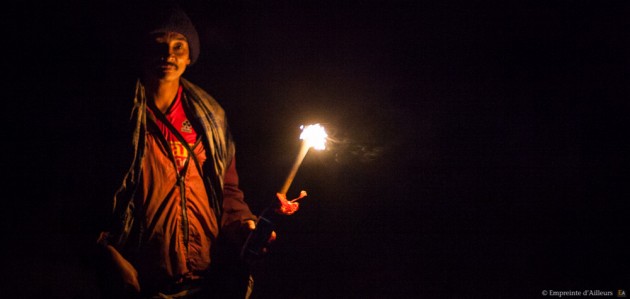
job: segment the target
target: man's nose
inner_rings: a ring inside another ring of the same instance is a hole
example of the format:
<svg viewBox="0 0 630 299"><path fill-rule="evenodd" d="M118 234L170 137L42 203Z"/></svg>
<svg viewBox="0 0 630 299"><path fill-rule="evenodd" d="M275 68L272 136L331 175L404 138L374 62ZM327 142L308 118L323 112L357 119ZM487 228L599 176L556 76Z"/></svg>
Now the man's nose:
<svg viewBox="0 0 630 299"><path fill-rule="evenodd" d="M174 56L174 51L171 46L165 45L160 45L157 49L160 56L163 60L167 60L171 57Z"/></svg>
<svg viewBox="0 0 630 299"><path fill-rule="evenodd" d="M175 50L173 47L168 47L167 58L167 60L170 60L172 58L174 59L176 55Z"/></svg>

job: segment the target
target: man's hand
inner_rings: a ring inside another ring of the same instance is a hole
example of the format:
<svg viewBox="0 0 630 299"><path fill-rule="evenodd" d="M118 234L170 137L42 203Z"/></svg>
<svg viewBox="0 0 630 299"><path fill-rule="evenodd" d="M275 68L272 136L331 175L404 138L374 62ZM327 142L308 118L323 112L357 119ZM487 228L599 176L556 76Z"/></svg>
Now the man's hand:
<svg viewBox="0 0 630 299"><path fill-rule="evenodd" d="M140 285L138 279L138 273L136 269L111 245L107 245L107 251L110 253L113 263L119 271L123 283L125 288L130 288L134 291L138 293L140 292Z"/></svg>
<svg viewBox="0 0 630 299"><path fill-rule="evenodd" d="M265 254L268 253L268 247L275 241L277 236L275 231L272 231L269 237L265 246L264 245L261 252ZM256 225L255 221L251 220L246 220L244 224L244 225L248 231L248 233L255 230L256 229Z"/></svg>

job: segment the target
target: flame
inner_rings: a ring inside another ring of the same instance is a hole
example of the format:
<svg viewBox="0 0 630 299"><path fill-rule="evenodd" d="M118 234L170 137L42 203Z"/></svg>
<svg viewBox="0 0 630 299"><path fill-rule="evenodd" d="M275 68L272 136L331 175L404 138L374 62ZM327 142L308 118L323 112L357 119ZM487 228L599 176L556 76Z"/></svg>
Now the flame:
<svg viewBox="0 0 630 299"><path fill-rule="evenodd" d="M326 145L326 139L328 135L325 131L324 127L320 126L320 124L312 124L314 125L301 126L302 132L300 136L300 139L305 141L309 148L312 147L317 150L321 150L325 149Z"/></svg>

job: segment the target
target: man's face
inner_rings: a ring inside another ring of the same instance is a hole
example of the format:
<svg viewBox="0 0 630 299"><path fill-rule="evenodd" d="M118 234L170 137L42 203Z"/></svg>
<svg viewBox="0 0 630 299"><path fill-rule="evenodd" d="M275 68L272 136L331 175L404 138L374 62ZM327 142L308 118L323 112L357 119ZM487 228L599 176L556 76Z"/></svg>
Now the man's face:
<svg viewBox="0 0 630 299"><path fill-rule="evenodd" d="M151 35L146 44L146 54L144 58L144 66L145 74L152 78L169 81L174 80L178 80L184 72L186 68L191 62L189 54L189 45L184 35L176 32L165 32Z"/></svg>

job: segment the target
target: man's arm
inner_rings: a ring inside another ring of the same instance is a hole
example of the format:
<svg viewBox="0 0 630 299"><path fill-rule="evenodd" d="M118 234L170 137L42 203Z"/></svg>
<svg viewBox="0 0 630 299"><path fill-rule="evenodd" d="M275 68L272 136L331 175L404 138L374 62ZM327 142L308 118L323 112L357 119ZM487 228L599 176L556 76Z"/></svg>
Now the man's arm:
<svg viewBox="0 0 630 299"><path fill-rule="evenodd" d="M236 243L235 245L241 246L248 234L256 228L257 217L251 211L248 205L244 200L243 192L239 188L239 181L237 172L235 159L233 159L229 166L224 179L224 200L223 204L224 212L223 218L221 222L223 228L230 234L229 239ZM276 238L276 232L272 231L267 241L267 245L271 244ZM261 249L266 252L268 248Z"/></svg>
<svg viewBox="0 0 630 299"><path fill-rule="evenodd" d="M235 223L239 223L243 224L251 220L251 222L255 222L257 218L251 211L248 205L245 201L243 192L239 188L239 180L237 172L235 159L232 160L226 171L224 178L223 203L223 217L221 220L221 226L223 227L232 225Z"/></svg>

